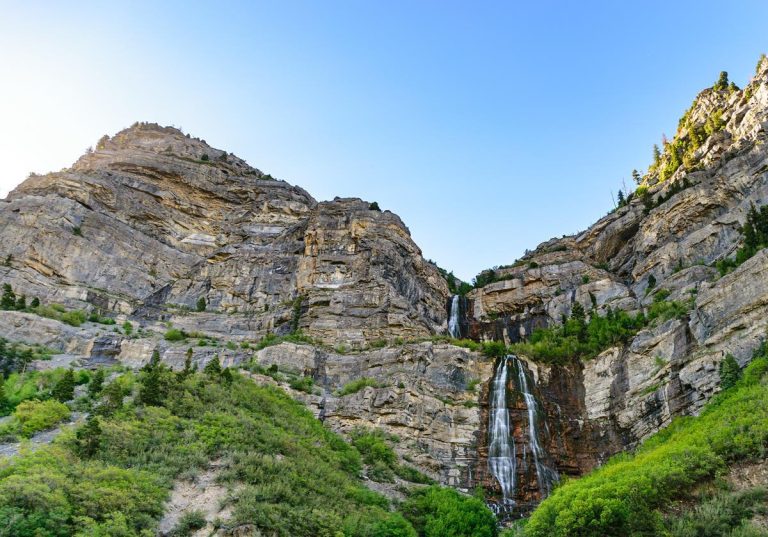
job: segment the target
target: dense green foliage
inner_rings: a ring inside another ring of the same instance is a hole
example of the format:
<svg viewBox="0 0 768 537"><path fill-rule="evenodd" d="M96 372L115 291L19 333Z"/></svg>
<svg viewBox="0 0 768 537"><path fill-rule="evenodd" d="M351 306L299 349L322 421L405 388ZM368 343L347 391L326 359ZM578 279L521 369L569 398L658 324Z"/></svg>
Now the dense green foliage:
<svg viewBox="0 0 768 537"><path fill-rule="evenodd" d="M735 461L765 457L768 442L768 382L768 348L762 346L736 385L713 398L698 417L676 418L671 425L644 443L634 455L620 455L613 458L604 466L582 478L564 483L533 512L524 533L531 537L585 536L623 535L627 536L664 535L667 530L660 508L668 508L673 500L684 498L698 484L714 476L718 470ZM728 535L719 533L679 533L679 535Z"/></svg>
<svg viewBox="0 0 768 537"><path fill-rule="evenodd" d="M595 357L604 350L612 346L623 345L641 329L655 322L663 322L672 318L684 316L691 308L693 304L666 300L669 294L666 290L660 290L655 293L653 303L647 308L646 312L631 316L624 311L607 309L606 315L602 316L593 311L588 320L583 308L579 303L575 303L570 318L564 319L562 325L535 330L528 341L510 345L511 352L528 356L539 361L551 363L564 363L575 358L588 359Z"/></svg>
<svg viewBox="0 0 768 537"><path fill-rule="evenodd" d="M489 509L485 505L483 501L477 498L463 496L453 489L434 487L428 487L413 494L403 505L401 509L405 516L411 523L421 537L458 537L462 536L483 537L492 537L496 535L496 519Z"/></svg>
<svg viewBox="0 0 768 537"><path fill-rule="evenodd" d="M308 410L276 388L260 385L215 365L198 374L190 369L174 373L154 359L136 376L127 373L91 393L93 415L72 435L66 435L54 445L0 464L0 519L11 521L1 530L18 537L90 536L97 535L151 536L173 480L204 470L212 460L224 461L219 480L226 486L237 486L237 494L231 496L232 518L227 525L252 524L267 534L279 536L377 537L401 535L411 537L434 534L418 532L400 513L390 511L388 500L363 486L359 477L363 465L359 451L325 428ZM438 521L460 515L462 504L468 517L493 516L460 498L430 503L432 511L420 514ZM367 432L356 437L367 460L399 467L390 446L366 440ZM186 531L200 524L200 517L192 514L177 531ZM125 395L134 395L135 402L122 403ZM151 404L142 394L152 390Z"/></svg>
<svg viewBox="0 0 768 537"><path fill-rule="evenodd" d="M0 409L0 415L10 414L22 402L34 399L42 401L53 398L53 391L67 373L66 369L58 368L53 370L39 371L29 371L22 373L11 373L2 385L5 399L5 407ZM90 377L87 371L79 371L74 374L75 384L83 384L89 381Z"/></svg>
<svg viewBox="0 0 768 537"><path fill-rule="evenodd" d="M17 436L27 438L37 432L49 429L70 416L70 409L64 404L54 400L28 400L18 404L13 413L10 420L0 425L0 437Z"/></svg>

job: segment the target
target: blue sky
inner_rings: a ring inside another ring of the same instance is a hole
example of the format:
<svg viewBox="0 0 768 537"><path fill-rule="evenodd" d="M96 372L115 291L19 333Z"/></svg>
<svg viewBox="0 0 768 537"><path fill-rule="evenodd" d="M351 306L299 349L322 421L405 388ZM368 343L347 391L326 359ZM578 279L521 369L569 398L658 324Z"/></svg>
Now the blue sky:
<svg viewBox="0 0 768 537"><path fill-rule="evenodd" d="M510 262L545 239L583 229L612 208L611 193L631 183L630 170L645 168L662 133L672 136L679 117L700 90L712 84L723 69L741 86L750 78L760 53L768 51L768 2L566 2L344 1L206 2L39 2L3 1L0 22L0 145L6 153L0 172L0 196L22 181L30 171L44 172L68 166L104 133L112 134L137 120L176 125L216 146L233 152L264 171L305 188L319 200L351 195L374 201L400 215L426 256L468 280L483 268Z"/></svg>

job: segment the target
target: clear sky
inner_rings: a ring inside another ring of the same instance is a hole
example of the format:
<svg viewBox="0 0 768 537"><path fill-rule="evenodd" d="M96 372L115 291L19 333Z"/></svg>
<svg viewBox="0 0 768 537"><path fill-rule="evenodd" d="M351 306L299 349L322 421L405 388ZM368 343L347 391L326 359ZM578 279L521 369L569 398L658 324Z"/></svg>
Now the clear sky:
<svg viewBox="0 0 768 537"><path fill-rule="evenodd" d="M760 53L768 50L767 1L573 1L499 2L334 0L250 2L139 1L81 2L0 0L0 103L0 197L34 171L40 173L67 167L103 134L112 134L138 120L177 126L217 147L233 152L261 170L305 188L319 200L351 195L374 201L400 215L427 257L468 280L483 268L508 263L543 240L584 229L612 207L611 193L630 183L630 170L648 166L652 144L674 133L677 121L699 90L711 85L723 69L741 86L750 78Z"/></svg>

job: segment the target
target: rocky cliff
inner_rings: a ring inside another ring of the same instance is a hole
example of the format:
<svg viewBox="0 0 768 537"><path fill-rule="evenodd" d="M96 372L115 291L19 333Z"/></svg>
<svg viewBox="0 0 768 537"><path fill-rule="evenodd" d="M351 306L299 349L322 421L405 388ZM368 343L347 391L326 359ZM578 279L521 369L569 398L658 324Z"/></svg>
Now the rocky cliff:
<svg viewBox="0 0 768 537"><path fill-rule="evenodd" d="M105 139L68 170L29 178L0 203L0 281L11 284L15 292L65 310L79 309L117 320L117 327L88 321L76 327L31 311L0 311L0 337L40 343L61 351L60 363L122 363L138 368L157 350L172 367L182 367L188 347L199 366L218 354L226 365L256 364L259 382L276 382L305 402L331 427L344 433L358 426L377 426L398 437L397 453L437 480L467 490L480 484L497 500L501 489L487 467L489 403L495 360L434 337L446 334L451 302L447 283L435 266L425 261L399 217L356 198L317 202L306 191L261 173L240 159L171 128L139 124ZM679 129L630 200L581 233L545 242L513 265L496 269L490 282L471 291L460 304L460 332L476 340L523 341L537 328L557 326L579 304L593 316L620 310L635 314L646 310L660 294L688 306L686 314L647 326L621 345L608 348L592 359L550 363L519 356L538 407L535 419L547 460L560 475L579 475L666 425L674 415L695 413L719 388L718 364L731 353L743 367L764 337L768 323L768 253L761 251L722 277L715 264L734 255L742 240L741 227L751 206L763 206L768 198L768 60L764 60L746 88L717 87L702 91L681 121ZM530 464L532 422L519 383L508 382L509 420L517 451L515 502L533 506L543 490ZM292 388L286 378L312 377L311 393ZM262 373L273 365L287 377L276 381ZM169 329L182 331L184 341L163 338ZM357 391L344 388L359 379L367 379Z"/></svg>

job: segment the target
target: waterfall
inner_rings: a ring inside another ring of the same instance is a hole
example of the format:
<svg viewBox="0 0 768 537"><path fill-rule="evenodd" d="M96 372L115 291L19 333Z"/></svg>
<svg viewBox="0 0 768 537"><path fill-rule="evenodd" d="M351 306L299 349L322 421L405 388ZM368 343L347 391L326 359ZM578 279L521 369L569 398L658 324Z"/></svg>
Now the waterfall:
<svg viewBox="0 0 768 537"><path fill-rule="evenodd" d="M459 323L460 295L454 295L452 299L450 315L448 325L448 331L450 336L457 339L461 337L461 332Z"/></svg>
<svg viewBox="0 0 768 537"><path fill-rule="evenodd" d="M541 444L537 414L539 410L539 404L534 395L523 363L515 355L508 355L499 360L492 383L489 405L489 436L488 465L490 473L495 477L501 487L502 503L496 508L497 514L507 512L515 505L517 461L517 451L510 424L510 415L507 400L507 385L511 367L517 370L516 387L522 395L526 406L528 426L528 438L539 489L542 499L550 493L553 485L559 478L557 472L546 463L548 456ZM526 451L523 445L522 457L523 473L526 467Z"/></svg>
<svg viewBox="0 0 768 537"><path fill-rule="evenodd" d="M507 384L509 360L507 356L500 360L493 380L492 391L492 398L490 402L489 435L490 442L488 456L488 463L490 472L500 484L503 498L503 504L508 505L514 503L514 497L516 466L514 439L510 436L509 417L509 412L507 404Z"/></svg>
<svg viewBox="0 0 768 537"><path fill-rule="evenodd" d="M551 491L552 484L557 481L559 477L556 471L544 464L543 460L546 454L540 444L537 421L537 402L529 387L528 379L523 366L515 356L514 360L517 361L519 386L525 400L529 425L529 438L530 446L536 470L539 487L542 497L546 497Z"/></svg>

